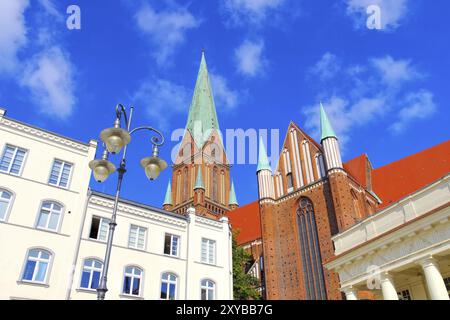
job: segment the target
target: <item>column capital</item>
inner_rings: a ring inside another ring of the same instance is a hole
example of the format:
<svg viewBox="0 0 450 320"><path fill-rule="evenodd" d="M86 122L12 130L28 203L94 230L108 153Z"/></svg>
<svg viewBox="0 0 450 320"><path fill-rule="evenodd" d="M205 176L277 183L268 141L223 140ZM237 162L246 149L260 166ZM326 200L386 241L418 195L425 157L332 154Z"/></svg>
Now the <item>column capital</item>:
<svg viewBox="0 0 450 320"><path fill-rule="evenodd" d="M439 267L439 263L437 259L436 259L431 255L430 255L416 261L416 263L422 266L422 268L429 267L427 266L432 266Z"/></svg>
<svg viewBox="0 0 450 320"><path fill-rule="evenodd" d="M394 278L393 280L393 274L389 272L385 271L386 272L381 272L380 275L380 279L381 281L390 280L388 281L393 282Z"/></svg>
<svg viewBox="0 0 450 320"><path fill-rule="evenodd" d="M346 299L349 300L358 300L358 297L357 290L355 287L351 286L347 286L343 287L339 290L342 292L346 295Z"/></svg>

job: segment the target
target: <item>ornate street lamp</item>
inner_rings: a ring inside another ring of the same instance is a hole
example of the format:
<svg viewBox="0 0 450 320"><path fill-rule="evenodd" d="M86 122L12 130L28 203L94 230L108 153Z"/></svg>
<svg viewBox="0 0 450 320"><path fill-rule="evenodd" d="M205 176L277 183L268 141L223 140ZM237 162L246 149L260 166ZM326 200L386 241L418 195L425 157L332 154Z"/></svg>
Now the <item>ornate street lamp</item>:
<svg viewBox="0 0 450 320"><path fill-rule="evenodd" d="M167 163L158 157L159 148L164 142L164 138L161 132L149 126L142 126L130 130L133 107L130 108L129 118L127 117L126 108L121 104L116 105L116 119L112 128L105 129L101 132L100 137L104 144L105 148L101 159L90 161L89 166L93 172L95 180L99 182L104 182L110 175L116 171L118 172L118 179L112 216L109 226L109 230L103 269L101 279L97 291L97 300L104 300L107 290L107 277L115 227L117 226L116 217L123 178L126 171L126 159L127 145L130 143L132 134L138 131L145 130L151 131L154 135L150 138L153 148L152 156L147 157L141 160L141 166L144 168L146 176L151 180L156 179L162 171L167 168ZM123 147L123 152L119 168L116 170L115 165L108 160L109 154L119 154ZM122 116L124 117L125 129L121 127L121 122Z"/></svg>

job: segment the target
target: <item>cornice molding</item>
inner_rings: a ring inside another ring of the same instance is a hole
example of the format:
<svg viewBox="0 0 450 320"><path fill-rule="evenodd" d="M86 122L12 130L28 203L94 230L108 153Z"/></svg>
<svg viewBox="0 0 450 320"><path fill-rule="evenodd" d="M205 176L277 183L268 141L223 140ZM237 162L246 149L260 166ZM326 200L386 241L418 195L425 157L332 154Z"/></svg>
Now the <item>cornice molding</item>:
<svg viewBox="0 0 450 320"><path fill-rule="evenodd" d="M3 117L0 121L1 125L14 130L45 140L67 147L71 148L78 151L88 152L90 147L96 147L96 142L92 141L88 144L76 141L41 129L36 128L14 120Z"/></svg>
<svg viewBox="0 0 450 320"><path fill-rule="evenodd" d="M147 210L140 209L130 205L119 202L118 211L138 216L155 221L177 226L185 228L187 227L187 222L183 220L174 218L169 216L165 216L162 214L154 212ZM104 199L97 197L91 197L89 203L103 207L112 210L114 206L114 202L108 199Z"/></svg>

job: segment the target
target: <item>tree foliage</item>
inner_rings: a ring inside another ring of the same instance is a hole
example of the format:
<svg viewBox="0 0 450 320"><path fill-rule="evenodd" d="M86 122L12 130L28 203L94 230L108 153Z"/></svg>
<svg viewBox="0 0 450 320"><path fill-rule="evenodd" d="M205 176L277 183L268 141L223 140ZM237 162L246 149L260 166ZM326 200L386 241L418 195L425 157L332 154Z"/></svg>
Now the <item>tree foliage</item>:
<svg viewBox="0 0 450 320"><path fill-rule="evenodd" d="M252 262L252 258L250 254L246 252L243 248L238 246L236 238L238 233L233 231L232 245L233 261L233 282L234 300L254 300L261 299L261 296L257 288L259 285L259 281L254 277L246 273L246 266Z"/></svg>

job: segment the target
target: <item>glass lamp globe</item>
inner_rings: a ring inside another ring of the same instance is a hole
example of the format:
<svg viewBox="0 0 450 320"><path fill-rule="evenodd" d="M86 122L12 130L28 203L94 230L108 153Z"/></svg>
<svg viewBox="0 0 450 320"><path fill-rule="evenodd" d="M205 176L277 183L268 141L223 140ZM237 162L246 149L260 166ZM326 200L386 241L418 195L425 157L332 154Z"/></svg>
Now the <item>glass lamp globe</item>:
<svg viewBox="0 0 450 320"><path fill-rule="evenodd" d="M145 169L145 173L149 180L154 180L158 177L161 172L167 168L167 162L163 160L158 157L154 156L150 157L147 157L141 160L141 166Z"/></svg>
<svg viewBox="0 0 450 320"><path fill-rule="evenodd" d="M112 163L107 160L101 159L103 160L94 160L90 161L89 166L93 172L94 178L97 182L103 182L108 178L110 174L116 171L116 167Z"/></svg>
<svg viewBox="0 0 450 320"><path fill-rule="evenodd" d="M119 153L123 147L131 141L131 137L129 133L125 130L121 128L117 128L108 128L103 130L100 135L101 140L105 143L108 151L113 154Z"/></svg>

